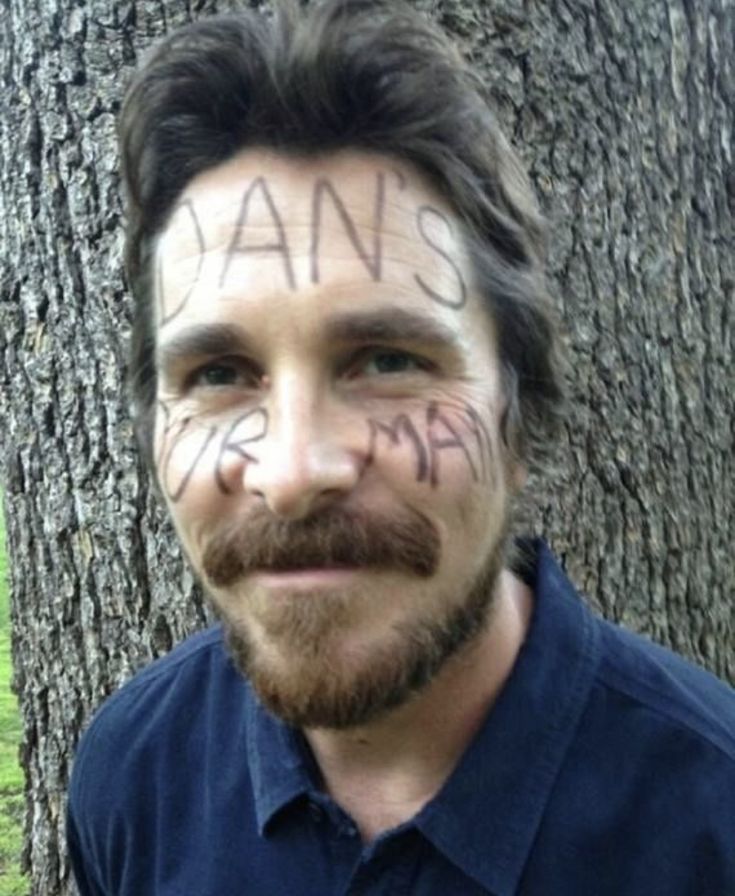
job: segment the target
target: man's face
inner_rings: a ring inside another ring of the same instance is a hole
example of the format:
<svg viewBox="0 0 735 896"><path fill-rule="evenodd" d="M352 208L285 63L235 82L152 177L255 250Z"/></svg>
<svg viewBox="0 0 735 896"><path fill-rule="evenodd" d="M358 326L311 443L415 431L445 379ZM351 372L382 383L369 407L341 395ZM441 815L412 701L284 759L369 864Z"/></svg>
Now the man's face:
<svg viewBox="0 0 735 896"><path fill-rule="evenodd" d="M156 471L183 546L224 621L233 653L268 707L295 725L337 727L359 724L410 697L485 623L499 566L506 521L507 465L497 426L503 407L494 330L475 290L459 223L449 207L414 169L390 158L353 151L306 160L250 149L189 183L159 240L156 252L158 401L155 437Z"/></svg>

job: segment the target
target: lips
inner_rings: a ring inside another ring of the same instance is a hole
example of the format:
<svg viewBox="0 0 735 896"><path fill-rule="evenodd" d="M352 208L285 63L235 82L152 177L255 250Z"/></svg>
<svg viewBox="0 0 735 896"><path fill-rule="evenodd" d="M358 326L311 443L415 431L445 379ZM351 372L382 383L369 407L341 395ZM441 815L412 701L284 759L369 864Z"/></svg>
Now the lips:
<svg viewBox="0 0 735 896"><path fill-rule="evenodd" d="M361 572L365 568L353 567L313 567L309 568L296 568L288 570L258 570L252 573L251 577L254 582L265 587L276 588L280 587L297 588L301 587L306 588L335 586L345 584Z"/></svg>

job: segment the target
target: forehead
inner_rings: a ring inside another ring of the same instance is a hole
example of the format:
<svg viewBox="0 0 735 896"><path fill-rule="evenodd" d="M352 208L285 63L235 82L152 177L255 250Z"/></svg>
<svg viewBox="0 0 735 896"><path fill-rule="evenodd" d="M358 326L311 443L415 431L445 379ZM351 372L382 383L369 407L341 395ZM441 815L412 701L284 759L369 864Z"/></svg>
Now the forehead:
<svg viewBox="0 0 735 896"><path fill-rule="evenodd" d="M420 237L415 222L418 210L424 206L432 208L436 220L428 227L436 230L440 214L446 221L444 228L448 233L459 226L451 207L415 168L402 161L378 154L349 150L312 157L293 156L266 149L248 149L222 164L200 173L187 186L172 211L161 241L189 241L192 249L198 249L201 242L184 207L195 204L200 223L204 222L213 240L212 249L220 240L229 241L233 224L239 225L243 233L260 229L275 236L280 226L288 228L292 252L302 250L298 233L305 225L349 237L353 225L352 242L356 244L371 236L370 231L380 229L384 238L399 235L411 239ZM257 242L244 239L236 248L257 254ZM312 232L302 234L308 237L321 236ZM266 247L261 257L268 257Z"/></svg>
<svg viewBox="0 0 735 896"><path fill-rule="evenodd" d="M182 193L155 247L156 311L158 329L174 329L193 321L228 319L235 315L246 316L253 325L281 326L295 318L310 327L337 311L397 307L425 314L455 328L469 318L484 329L490 326L474 292L472 270L460 223L448 202L411 166L390 157L350 150L315 158L298 158L262 149L250 149L194 178Z"/></svg>

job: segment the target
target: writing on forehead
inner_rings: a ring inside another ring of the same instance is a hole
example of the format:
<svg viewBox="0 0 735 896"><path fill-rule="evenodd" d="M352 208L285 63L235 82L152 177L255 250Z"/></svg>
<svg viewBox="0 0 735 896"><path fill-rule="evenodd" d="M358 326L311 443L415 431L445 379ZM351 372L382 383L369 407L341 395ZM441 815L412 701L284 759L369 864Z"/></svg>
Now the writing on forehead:
<svg viewBox="0 0 735 896"><path fill-rule="evenodd" d="M268 183L264 177L258 177L250 185L243 196L233 235L228 248L220 277L220 286L224 285L230 265L235 254L274 253L282 258L287 282L293 290L296 286L289 248L282 219L271 194ZM273 240L263 243L255 243L243 242L243 231L248 222L251 205L258 201L262 203L272 223Z"/></svg>
<svg viewBox="0 0 735 896"><path fill-rule="evenodd" d="M372 256L368 253L353 220L331 181L325 177L318 178L314 186L312 200L311 237L311 278L314 283L320 282L319 256L321 244L324 197L329 198L355 250L374 281L380 281L382 270L382 239L385 196L385 176L382 172L377 174L377 181L372 225L373 239Z"/></svg>
<svg viewBox="0 0 735 896"><path fill-rule="evenodd" d="M171 218L172 222L180 214L184 214L195 238L198 250L198 258L196 272L188 288L179 302L170 312L166 314L163 269L163 261L159 252L157 264L157 289L159 302L161 326L172 320L184 309L195 286L201 274L206 246L202 230L192 200L186 197L174 208Z"/></svg>
<svg viewBox="0 0 735 896"><path fill-rule="evenodd" d="M467 302L467 289L460 269L450 253L443 248L441 243L435 239L428 223L432 220L441 222L451 235L452 229L451 223L446 215L439 210L427 205L421 205L416 213L418 228L421 236L428 246L436 252L451 267L457 282L458 292L454 295L445 295L434 288L431 284L427 283L419 273L415 273L415 281L426 295L431 299L441 305L455 309L461 309Z"/></svg>
<svg viewBox="0 0 735 896"><path fill-rule="evenodd" d="M326 248L333 248L335 235L341 232L370 279L377 283L383 279L385 268L384 250L385 214L389 189L404 191L407 184L403 176L390 179L380 170L368 195L371 201L369 223L361 227L351 212L349 204L329 177L321 175L312 183L309 224L309 283L319 284L322 277L322 256ZM218 277L220 289L233 275L233 261L240 256L252 256L258 259L271 256L280 261L285 283L290 290L296 290L302 285L298 281L284 217L268 178L262 175L248 183L239 202L237 215ZM411 211L417 238L439 264L432 279L422 270L413 271L413 282L430 302L456 310L463 308L467 302L468 290L460 263L456 256L457 238L449 216L440 209L428 204L421 204ZM190 229L200 253L200 259L192 281L173 309L166 313L162 264L159 257L157 285L161 307L161 323L165 324L179 314L187 304L202 273L204 254L207 250L203 234L204 228L191 198L185 198L178 208L187 215L181 225Z"/></svg>

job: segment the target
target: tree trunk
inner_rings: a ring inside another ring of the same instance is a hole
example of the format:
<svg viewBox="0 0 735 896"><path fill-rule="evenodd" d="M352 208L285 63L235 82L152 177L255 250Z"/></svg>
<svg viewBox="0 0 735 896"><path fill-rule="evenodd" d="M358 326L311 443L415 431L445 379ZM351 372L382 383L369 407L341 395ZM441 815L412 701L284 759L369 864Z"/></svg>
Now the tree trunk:
<svg viewBox="0 0 735 896"><path fill-rule="evenodd" d="M724 678L735 679L734 632L733 367L735 49L733 0L552 0L543 4L510 0L416 0L459 39L485 77L500 119L529 166L552 226L550 271L572 358L572 410L559 468L525 522L548 537L578 584L605 613L702 662ZM64 797L74 745L93 707L132 672L206 621L206 612L161 511L155 506L132 437L123 382L131 303L121 283L121 226L114 125L123 85L142 51L170 29L217 6L140 0L7 0L0 22L0 63L4 89L0 125L0 430L10 559L15 679L26 730L21 754L27 777L26 860L37 896L73 893L64 856Z"/></svg>

